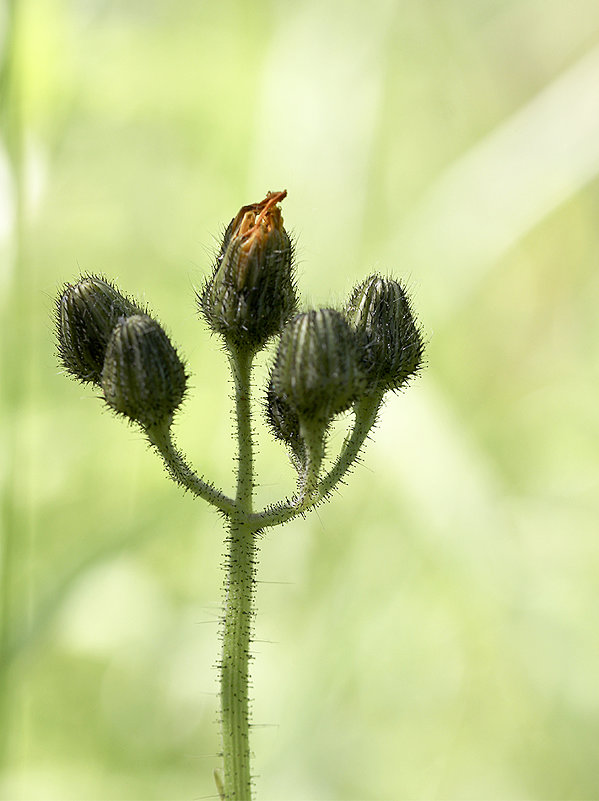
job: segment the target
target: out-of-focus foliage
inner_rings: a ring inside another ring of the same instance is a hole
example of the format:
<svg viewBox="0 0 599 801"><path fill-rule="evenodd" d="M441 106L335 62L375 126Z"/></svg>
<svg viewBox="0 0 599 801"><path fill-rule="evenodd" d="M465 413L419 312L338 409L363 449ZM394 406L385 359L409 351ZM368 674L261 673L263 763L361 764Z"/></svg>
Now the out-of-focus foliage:
<svg viewBox="0 0 599 801"><path fill-rule="evenodd" d="M216 691L222 531L217 516L170 484L138 433L104 411L95 393L59 375L51 333L52 298L61 283L84 271L101 272L152 308L189 360L193 385L178 424L178 441L204 474L231 490L230 390L223 355L196 314L193 291L208 273L219 233L240 206L285 188L284 221L295 233L304 303L339 304L362 277L374 270L407 279L428 338L426 371L406 392L389 401L364 461L337 499L305 520L267 534L262 547L253 675L257 796L262 799L449 799L596 798L598 742L599 396L599 5L593 0L438 0L184 2L180 0L4 0L0 17L2 76L0 202L2 566L0 668L3 797L14 799L157 799L211 795L218 743ZM287 495L293 483L284 453L259 424L260 502Z"/></svg>

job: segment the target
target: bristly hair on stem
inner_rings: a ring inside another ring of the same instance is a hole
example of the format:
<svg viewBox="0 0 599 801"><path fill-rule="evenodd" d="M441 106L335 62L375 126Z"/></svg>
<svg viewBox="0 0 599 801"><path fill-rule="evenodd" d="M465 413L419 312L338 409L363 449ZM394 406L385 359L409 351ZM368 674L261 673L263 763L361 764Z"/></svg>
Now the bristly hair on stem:
<svg viewBox="0 0 599 801"><path fill-rule="evenodd" d="M58 354L65 371L78 381L97 385L110 409L142 430L152 448L162 459L168 476L185 490L215 507L226 525L221 636L220 682L222 762L213 775L221 801L250 801L253 789L250 741L250 664L257 561L257 542L264 531L306 514L328 499L343 485L350 470L360 461L363 447L375 425L385 394L403 387L422 367L423 337L402 283L373 274L357 285L341 310L330 308L310 309L299 314L293 244L283 225L280 206L287 192L269 192L263 200L241 207L224 232L216 262L197 297L198 306L211 331L221 337L233 381L234 422L237 451L233 498L199 475L172 441L172 422L187 392L188 375L186 366L162 326L140 305L103 276L85 275L63 287L57 300L55 319ZM259 510L254 510L254 432L252 422L252 373L254 358L273 336L279 338L262 405L271 434L285 445L297 475L294 493ZM354 418L336 458L324 461L330 427L339 415L351 409Z"/></svg>

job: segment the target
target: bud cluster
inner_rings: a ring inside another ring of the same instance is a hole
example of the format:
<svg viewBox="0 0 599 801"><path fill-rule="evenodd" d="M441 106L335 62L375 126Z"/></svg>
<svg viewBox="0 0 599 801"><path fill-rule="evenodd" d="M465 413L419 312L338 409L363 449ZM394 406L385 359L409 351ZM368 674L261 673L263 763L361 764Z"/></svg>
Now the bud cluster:
<svg viewBox="0 0 599 801"><path fill-rule="evenodd" d="M420 368L423 351L422 337L403 285L392 279L373 274L356 286L341 309L321 308L298 312L291 240L285 230L279 205L287 192L269 192L263 201L242 207L226 229L213 271L197 295L197 304L210 329L223 339L233 378L237 433L237 490L232 498L198 475L172 441L171 423L187 391L186 367L160 324L141 306L104 278L88 274L73 284L66 284L57 300L55 317L59 356L65 370L77 380L97 386L111 410L141 426L153 448L160 453L170 478L216 508L231 523L227 546L222 658L220 664L223 773L215 771L220 798L250 798L251 790L248 677L257 537L264 529L284 523L308 511L327 498L359 457L359 452L375 422L385 392L399 390ZM269 376L264 407L270 431L287 446L297 477L295 495L256 512L253 505L254 467L251 400L252 358L276 335L278 341ZM351 409L354 420L336 459L325 471L327 434L335 417Z"/></svg>
<svg viewBox="0 0 599 801"><path fill-rule="evenodd" d="M333 418L367 396L382 396L386 391L399 389L420 367L423 351L422 337L412 314L409 301L401 283L374 274L353 289L342 313L330 308L298 314L282 330L271 376L265 406L268 423L275 436L284 441L296 456L301 452L301 427L317 425L324 431Z"/></svg>
<svg viewBox="0 0 599 801"><path fill-rule="evenodd" d="M112 409L147 428L169 422L184 397L187 379L184 365L160 324L151 318L146 310L102 277L87 275L74 284L66 284L56 303L56 327L59 357L66 371L81 382L94 384L102 389L106 402Z"/></svg>
<svg viewBox="0 0 599 801"><path fill-rule="evenodd" d="M233 358L255 355L274 335L280 335L266 395L265 414L272 433L289 447L297 465L303 463L306 452L305 432L322 437L333 418L366 398L381 399L386 392L398 390L418 371L423 355L423 341L404 287L393 279L373 274L356 286L341 310L325 308L298 313L291 239L284 228L279 204L287 195L283 192L269 192L261 202L243 206L225 231L213 271L197 296L199 308L212 331L220 335ZM110 408L147 428L170 422L185 394L187 379L185 367L163 329L137 302L121 293L114 285L102 277L86 275L74 284L66 284L57 302L56 317L59 356L66 370L78 380L99 385Z"/></svg>
<svg viewBox="0 0 599 801"><path fill-rule="evenodd" d="M110 336L119 319L145 312L132 299L121 294L113 284L102 277L87 274L74 284L66 284L56 302L56 327L59 357L66 371L81 382L98 384L101 378L105 354Z"/></svg>

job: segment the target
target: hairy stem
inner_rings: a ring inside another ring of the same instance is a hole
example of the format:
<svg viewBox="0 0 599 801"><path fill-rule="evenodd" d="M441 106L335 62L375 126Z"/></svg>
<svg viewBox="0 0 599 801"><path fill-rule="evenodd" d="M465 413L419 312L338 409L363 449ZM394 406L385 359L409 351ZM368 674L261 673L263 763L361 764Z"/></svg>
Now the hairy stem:
<svg viewBox="0 0 599 801"><path fill-rule="evenodd" d="M318 483L318 479L324 456L325 446L325 425L316 424L312 426L301 425L301 434L306 450L306 462L305 467L298 480L296 497L294 499L298 515L313 503Z"/></svg>
<svg viewBox="0 0 599 801"><path fill-rule="evenodd" d="M351 433L346 439L341 452L335 463L329 472L321 481L318 488L318 501L322 500L327 497L355 461L370 431L375 423L382 401L382 394L374 393L363 397L356 405L354 410L355 420Z"/></svg>
<svg viewBox="0 0 599 801"><path fill-rule="evenodd" d="M245 514L250 514L252 510L253 480L253 449L251 407L250 401L251 389L251 375L253 355L246 352L231 351L229 359L234 382L235 398L236 431L238 444L238 463L236 504L237 510Z"/></svg>
<svg viewBox="0 0 599 801"><path fill-rule="evenodd" d="M291 502L273 505L253 515L251 519L262 529L280 525L305 512L325 499L332 491L356 460L363 444L370 430L375 423L377 415L381 406L382 394L376 393L363 397L354 408L355 419L352 431L346 439L334 465L319 483L311 491L307 490L309 479L304 479L301 492ZM310 471L310 461L306 470ZM316 464L312 458L312 465ZM311 480L314 481L314 473Z"/></svg>
<svg viewBox="0 0 599 801"><path fill-rule="evenodd" d="M345 441L342 450L330 471L325 475L312 492L306 491L308 480L303 481L303 491L290 502L275 505L253 515L252 519L261 529L282 524L305 512L325 499L341 480L358 457L359 452L375 422L382 400L382 394L375 393L363 397L356 405L354 410L355 418L352 430Z"/></svg>
<svg viewBox="0 0 599 801"><path fill-rule="evenodd" d="M248 697L249 651L251 634L253 589L255 584L255 529L247 523L232 521L230 531L226 567L222 661L221 666L221 711L222 745L224 765L224 796L227 801L248 801L251 797L251 781L249 735L249 701Z"/></svg>
<svg viewBox="0 0 599 801"><path fill-rule="evenodd" d="M237 491L235 500L236 512L231 517L224 592L223 645L221 667L221 719L224 768L224 798L228 801L249 801L251 797L251 781L249 735L249 701L248 696L249 652L253 611L253 593L255 582L256 526L249 522L252 509L253 481L253 452L250 398L252 355L231 351L230 362L234 380L238 451Z"/></svg>
<svg viewBox="0 0 599 801"><path fill-rule="evenodd" d="M167 472L174 481L190 491L196 496L202 498L228 515L234 513L236 506L233 500L217 489L211 484L199 477L187 463L182 453L176 449L173 442L170 425L152 427L146 430L146 434L150 443L160 454L164 462Z"/></svg>

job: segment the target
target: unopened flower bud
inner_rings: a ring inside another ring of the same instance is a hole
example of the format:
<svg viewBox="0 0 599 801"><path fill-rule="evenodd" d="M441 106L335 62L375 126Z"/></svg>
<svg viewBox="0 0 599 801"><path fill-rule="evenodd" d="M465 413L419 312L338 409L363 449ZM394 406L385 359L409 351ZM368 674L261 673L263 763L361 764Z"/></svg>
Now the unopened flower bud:
<svg viewBox="0 0 599 801"><path fill-rule="evenodd" d="M82 278L74 284L66 284L56 302L56 332L58 343L58 354L63 365L68 372L81 382L100 383L106 349L113 329L120 318L138 314L142 311L133 301L120 293L113 284L98 276L90 275Z"/></svg>
<svg viewBox="0 0 599 801"><path fill-rule="evenodd" d="M170 422L174 413L179 406L185 394L187 378L184 365L160 324L146 315L136 315L120 320L113 332L107 348L101 383L106 401L113 410L139 423L146 429Z"/></svg>
<svg viewBox="0 0 599 801"><path fill-rule="evenodd" d="M364 378L359 364L355 334L342 315L336 310L326 308L299 314L288 323L282 333L272 374L273 392L299 417L300 422L309 421L328 423L335 415L348 409L364 390Z"/></svg>
<svg viewBox="0 0 599 801"><path fill-rule="evenodd" d="M409 300L403 287L396 281L373 274L354 288L346 307L346 317L355 330L361 343L361 362L369 383L369 388L376 392L382 392L399 389L408 379L416 373L421 363L423 352L423 343L421 334L413 316Z"/></svg>
<svg viewBox="0 0 599 801"><path fill-rule="evenodd" d="M292 264L293 246L284 228L279 203L287 194L283 192L269 193L263 201L243 207L227 228L212 276L206 283L198 297L200 309L212 330L222 336L230 348L254 352L262 348L270 337L278 333L296 310L297 302Z"/></svg>
<svg viewBox="0 0 599 801"><path fill-rule="evenodd" d="M271 379L269 383L266 395L265 410L267 422L274 437L284 442L297 456L301 460L304 454L304 450L300 434L300 421L298 416L285 401L275 391Z"/></svg>

